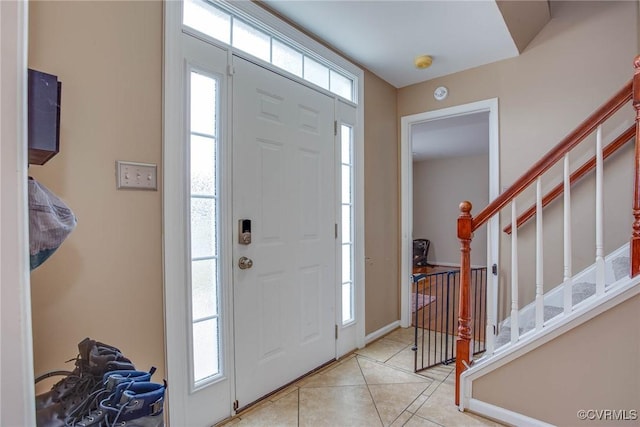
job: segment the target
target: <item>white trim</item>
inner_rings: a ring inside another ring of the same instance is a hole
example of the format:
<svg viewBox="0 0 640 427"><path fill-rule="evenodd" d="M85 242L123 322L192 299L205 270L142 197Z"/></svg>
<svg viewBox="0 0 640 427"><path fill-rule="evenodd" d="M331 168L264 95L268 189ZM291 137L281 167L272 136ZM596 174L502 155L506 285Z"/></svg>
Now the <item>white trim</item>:
<svg viewBox="0 0 640 427"><path fill-rule="evenodd" d="M358 100L357 104L362 105L362 87L360 83L364 78L364 71L357 66L320 43L291 26L280 19L264 8L251 1L233 1L217 0L221 3L228 5L227 7L241 11L253 19L254 22L262 23L289 39L298 44L309 53L318 55L320 60L324 59L349 73L358 79L359 83L355 89L354 99Z"/></svg>
<svg viewBox="0 0 640 427"><path fill-rule="evenodd" d="M365 337L366 332L365 327L365 290L366 286L365 277L365 206L364 195L365 191L364 184L365 180L364 131L364 73L361 69L358 78L358 105L356 111L356 129L354 153L355 157L354 160L354 187L355 191L354 206L355 239L354 244L354 272L356 315L356 344L357 348L363 348L366 342Z"/></svg>
<svg viewBox="0 0 640 427"><path fill-rule="evenodd" d="M499 179L499 145L498 98L493 98L462 105L405 116L401 117L401 212L401 272L400 276L401 296L401 327L408 327L410 323L410 293L412 241L412 226L413 222L412 207L412 164L411 141L411 126L427 121L480 112L489 111L489 202L494 199L500 194ZM498 264L499 244L500 233L498 214L489 220L487 224L487 267L489 274L493 263ZM497 319L497 292L494 292L492 300L488 302L488 318ZM497 276L488 274L488 293L490 288L497 289Z"/></svg>
<svg viewBox="0 0 640 427"><path fill-rule="evenodd" d="M335 97L336 124L339 128L342 124L347 124L352 128L353 136L352 159L352 172L353 176L352 187L353 197L352 204L353 210L353 275L354 291L353 295L354 319L346 324L342 324L341 304L336 304L336 323L339 327L338 338L336 348L337 359L355 348L364 348L364 243L363 227L357 227L364 222L364 213L362 208L364 204L363 188L362 184L364 167L362 163L363 155L358 155L356 151L362 151L362 144L357 143L360 121L357 105L346 101L341 98ZM336 187L336 225L341 217L341 169L338 161L335 173ZM342 273L339 268L336 268L336 289L337 300L341 301ZM341 265L341 240L339 237L336 241L336 265ZM339 157L341 133L339 129L336 133L336 156Z"/></svg>
<svg viewBox="0 0 640 427"><path fill-rule="evenodd" d="M518 413L475 399L470 399L467 408L469 411L494 420L514 426L523 427L554 427L553 425L537 419L532 418L522 414Z"/></svg>
<svg viewBox="0 0 640 427"><path fill-rule="evenodd" d="M492 357L485 359L478 359L475 364L461 374L460 379L460 411L471 406L473 381L499 368L578 326L592 319L600 314L633 297L640 294L640 275L634 278L621 279L621 283L610 289L601 297L591 300L593 302L575 307L571 314L565 316L561 315L549 321L540 333L533 330L526 334L521 336L519 341L503 350L499 349ZM485 414L501 421L509 422L498 418L495 414ZM473 411L486 415L476 407Z"/></svg>
<svg viewBox="0 0 640 427"><path fill-rule="evenodd" d="M367 345L376 340L386 335L396 329L401 327L400 321L395 321L373 332L365 337L365 344Z"/></svg>
<svg viewBox="0 0 640 427"><path fill-rule="evenodd" d="M2 349L0 353L0 426L35 425L34 384L29 263L27 163L27 77L28 21L28 1L2 1L0 5L0 39L2 47L2 59L0 63L0 134L1 147L0 158L0 231L1 236L0 253L2 261L0 265L0 341Z"/></svg>
<svg viewBox="0 0 640 427"><path fill-rule="evenodd" d="M318 43L308 37L304 42L300 42L303 38L294 31L293 36L285 34L278 26L282 24L276 17L275 22L270 11L258 6L259 10L255 9L251 3L244 5L240 2L225 0L209 0L213 7L232 16L231 29L236 24L232 23L237 19L247 25L263 32L272 39L283 43L300 53L305 57L315 61L325 66L330 70L350 80L352 84L350 98L340 98L352 103L358 99L358 85L354 84L359 77L336 62L353 67L347 60L346 64L343 58L338 57L338 61L332 61L329 57L336 54L328 50L324 46L317 44L326 52L331 52L324 55L304 44ZM255 56L234 46L226 41L217 39L195 28L184 25L184 31L196 37L226 49L233 50L236 55L253 62L257 59L276 68L278 74L290 76L301 79L307 83L315 85L301 76L296 76L269 61ZM325 90L333 96L342 96L326 88ZM258 18L257 15L261 15L264 19ZM269 17L262 16L266 13Z"/></svg>
<svg viewBox="0 0 640 427"><path fill-rule="evenodd" d="M163 153L164 162L163 211L163 231L165 306L165 332L167 377L173 391L169 403L169 420L172 425L201 425L218 421L232 415L233 375L234 371L231 329L232 325L231 286L222 286L219 304L221 318L219 323L222 345L220 356L221 374L206 384L200 383L196 386L192 384L191 330L192 326L189 313L190 258L189 230L190 226L189 155L184 143L189 140L188 122L190 71L195 69L204 74L217 78L220 110L217 122L219 174L227 174L231 164L228 152L227 121L230 115L225 108L228 102L229 80L227 73L228 53L220 48L211 46L181 33L180 2L169 2L166 9L166 33L173 32L175 39L165 42L166 56L172 60L165 63L164 96L164 130ZM219 272L222 283L230 283L230 269L231 241L230 203L226 184L229 180L219 180L220 214L220 243L223 247L219 254ZM194 411L193 407L208 408L202 402L214 399L218 404L214 407L216 412Z"/></svg>
<svg viewBox="0 0 640 427"><path fill-rule="evenodd" d="M235 56L246 60L267 69L296 82L309 87L330 97L335 98L348 105L357 106L357 102L349 100L327 89L317 85L280 67L233 46L227 44L203 33L195 29L184 25L182 31L186 34L231 53ZM331 64L327 60L321 61L317 55L311 58L326 65L332 70L338 70L343 73L348 74L348 77L359 81L362 77L357 77L339 67ZM354 85L354 92L362 93L362 84ZM310 50L304 49L305 53Z"/></svg>
<svg viewBox="0 0 640 427"><path fill-rule="evenodd" d="M185 255L187 248L185 240L186 233L183 213L175 200L183 200L183 207L186 203L186 195L184 191L184 165L186 161L184 153L176 142L183 141L185 99L183 94L184 74L181 32L182 11L180 2L166 2L165 6L164 21L163 106L163 257L164 285L165 351L165 369L168 381L171 385L171 395L167 405L169 425L184 425L187 419L186 410L189 391L189 383L184 367L189 366L186 352L176 350L176 346L181 349L180 340L189 332L183 328L187 317L187 297L185 289L177 284L187 283L184 274L186 267ZM173 304L168 310L168 301L185 303Z"/></svg>
<svg viewBox="0 0 640 427"><path fill-rule="evenodd" d="M183 152L176 151L175 142L183 140L184 118L183 106L185 102L182 86L184 79L185 55L182 37L192 37L227 52L226 98L222 98L230 112L220 122L227 127L222 130L221 140L231 141L231 108L232 104L231 77L233 71L231 57L236 50L228 46L223 47L205 38L196 36L184 31L182 23L182 3L177 1L165 3L164 38L163 143L164 180L163 191L163 239L165 322L165 355L167 376L172 386L171 398L167 400L167 407L169 424L186 425L193 414L188 413L189 388L185 379L186 353L181 355L170 354L169 349L175 349L176 341L185 340L184 320L187 316L186 305L168 310L167 301L185 301L186 293L184 288L176 285L184 282L186 244L182 235L186 234L183 213L176 205L176 200L185 200L183 171L186 160ZM354 250L355 254L354 269L356 321L348 327L353 329L354 340L358 349L365 346L364 234L364 71L251 2L233 2L234 7L242 8L247 13L291 39L324 57L329 61L357 77L357 105L316 87L301 79L292 79L337 99L341 102L356 108L356 120L354 126L354 168L356 193L354 200L355 233ZM226 360L225 367L232 401L235 395L233 355L233 294L230 286L223 297L227 315L224 329L228 339L224 353ZM226 202L228 209L221 213L223 222L228 230L221 238L226 242L226 247L231 248L231 231L234 224L229 225L231 204ZM251 62L259 62L260 66L273 70L272 66L252 57ZM231 164L231 155L221 153L229 169ZM228 179L221 190L230 194L231 185ZM227 270L226 277L230 277L231 267L223 263ZM281 70L274 70L279 74L292 78ZM222 172L229 176L230 172Z"/></svg>
<svg viewBox="0 0 640 427"><path fill-rule="evenodd" d="M222 104L226 102L227 111L223 111L219 138L223 141L227 141L227 144L222 144L219 154L221 160L218 178L223 176L228 178L221 181L219 185L219 189L225 197L224 204L226 208L221 210L221 216L222 224L227 224L226 230L221 231L221 256L229 260L233 260L233 197L232 190L233 186L231 177L233 176L233 150L232 146L233 136L232 107L233 93L232 88L233 80L232 76L227 76L224 94L220 99ZM223 354L226 358L224 364L229 382L229 396L232 403L235 399L236 394L235 367L235 346L234 323L235 316L234 307L234 298L232 286L222 285L222 307L228 315L224 325L224 331L227 346ZM223 262L221 266L223 276L233 283L233 262ZM232 51L227 51L227 69L233 65L233 55ZM236 415L236 410L232 407L232 416Z"/></svg>

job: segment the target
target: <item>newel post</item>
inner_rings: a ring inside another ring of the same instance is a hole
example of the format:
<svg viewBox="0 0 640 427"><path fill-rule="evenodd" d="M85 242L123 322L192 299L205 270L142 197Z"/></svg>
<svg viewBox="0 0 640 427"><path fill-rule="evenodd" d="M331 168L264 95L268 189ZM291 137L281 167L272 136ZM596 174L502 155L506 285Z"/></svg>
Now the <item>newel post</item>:
<svg viewBox="0 0 640 427"><path fill-rule="evenodd" d="M472 238L472 217L471 213L472 205L469 201L465 201L460 204L460 213L457 226L457 231L461 246L460 280L458 334L456 342L457 347L456 352L456 380L455 403L457 406L460 402L460 376L469 364L471 357L470 347L471 335L471 319L470 310L471 306L470 289L471 274L470 261L470 246Z"/></svg>
<svg viewBox="0 0 640 427"><path fill-rule="evenodd" d="M636 112L636 125L635 158L633 215L634 219L632 229L632 234L630 243L631 273L631 277L635 277L640 271L640 55L634 59L634 72L632 88L633 98L633 106Z"/></svg>

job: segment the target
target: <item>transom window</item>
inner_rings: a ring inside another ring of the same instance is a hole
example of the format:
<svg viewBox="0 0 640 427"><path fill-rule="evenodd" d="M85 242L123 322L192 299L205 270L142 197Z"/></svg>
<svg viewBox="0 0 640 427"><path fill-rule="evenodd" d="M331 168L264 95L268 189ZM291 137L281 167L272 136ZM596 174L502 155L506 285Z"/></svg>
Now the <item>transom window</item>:
<svg viewBox="0 0 640 427"><path fill-rule="evenodd" d="M256 25L241 17L228 4L221 2L211 2L203 0L185 0L183 10L183 24L207 36L245 52L352 102L356 102L356 78L337 66L299 47L295 43L277 35L276 32L262 26Z"/></svg>

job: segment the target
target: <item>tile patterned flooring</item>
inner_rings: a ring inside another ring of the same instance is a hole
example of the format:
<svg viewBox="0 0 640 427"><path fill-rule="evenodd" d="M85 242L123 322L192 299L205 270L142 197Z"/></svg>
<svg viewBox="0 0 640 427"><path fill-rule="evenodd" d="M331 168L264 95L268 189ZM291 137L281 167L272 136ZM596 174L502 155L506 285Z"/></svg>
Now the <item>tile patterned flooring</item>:
<svg viewBox="0 0 640 427"><path fill-rule="evenodd" d="M501 426L496 423L472 414L459 412L454 404L455 375L453 365L446 366L440 365L417 374L413 373L413 353L411 349L414 333L413 328L400 328L354 353L291 385L285 389L248 409L221 425L228 426L304 426L314 427L391 426Z"/></svg>

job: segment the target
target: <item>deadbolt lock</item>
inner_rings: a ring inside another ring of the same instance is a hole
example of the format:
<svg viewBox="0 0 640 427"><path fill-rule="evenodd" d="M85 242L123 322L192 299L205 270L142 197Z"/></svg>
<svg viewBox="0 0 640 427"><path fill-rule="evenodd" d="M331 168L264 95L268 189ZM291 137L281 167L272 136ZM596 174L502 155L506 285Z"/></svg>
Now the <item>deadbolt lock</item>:
<svg viewBox="0 0 640 427"><path fill-rule="evenodd" d="M251 238L252 240L251 231L251 220L247 219L240 219L238 222L238 243L243 245L247 245L251 244Z"/></svg>
<svg viewBox="0 0 640 427"><path fill-rule="evenodd" d="M243 233L242 232L239 236L239 243L247 245L251 243L251 233L247 232Z"/></svg>

